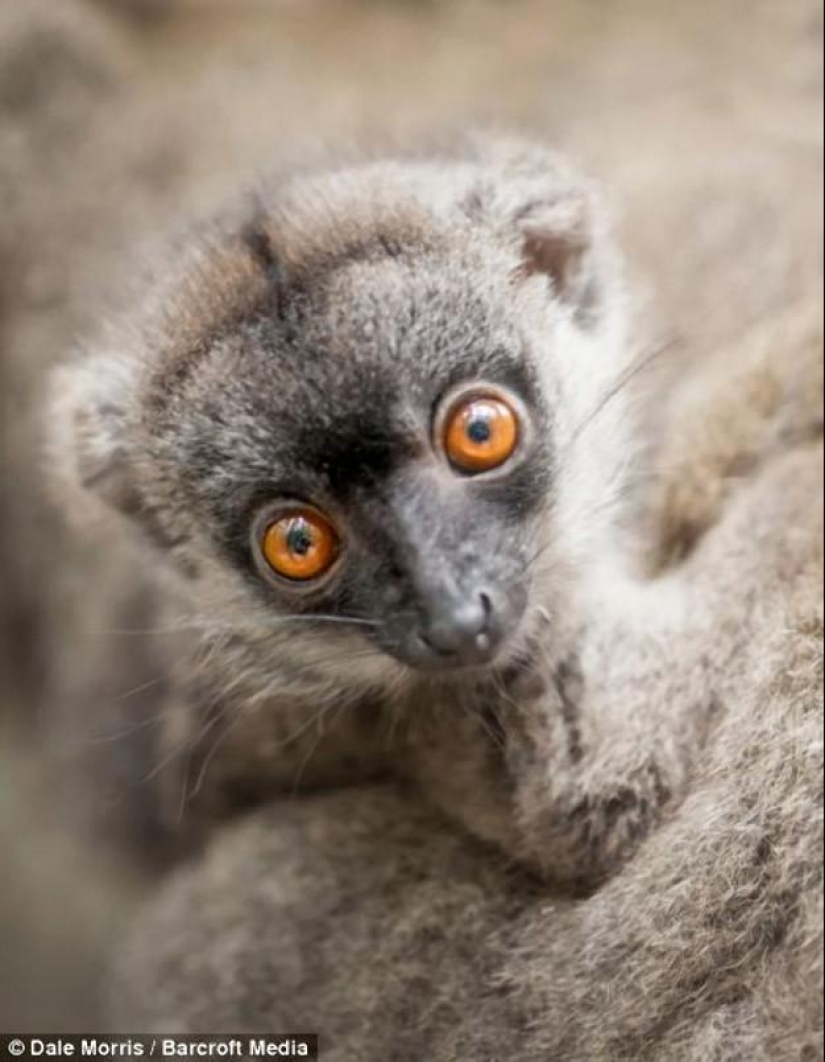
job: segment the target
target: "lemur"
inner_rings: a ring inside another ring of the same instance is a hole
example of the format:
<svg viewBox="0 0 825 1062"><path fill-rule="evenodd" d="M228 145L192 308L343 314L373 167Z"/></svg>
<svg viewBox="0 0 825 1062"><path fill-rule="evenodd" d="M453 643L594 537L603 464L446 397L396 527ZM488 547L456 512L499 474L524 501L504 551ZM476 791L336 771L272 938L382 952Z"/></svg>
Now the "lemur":
<svg viewBox="0 0 825 1062"><path fill-rule="evenodd" d="M586 895L610 879L681 802L704 745L725 709L762 616L747 581L759 578L760 550L702 551L651 578L638 570L621 522L626 480L638 451L626 386L637 364L626 335L627 298L600 195L572 167L538 145L481 138L448 155L388 157L286 176L240 198L169 251L163 278L99 344L57 375L51 413L51 450L67 495L88 509L96 501L128 518L142 540L143 558L165 572L170 612L192 636L192 655L177 665L177 691L160 763L181 754L171 803L194 822L275 794L392 777L408 779L452 817L565 894Z"/></svg>

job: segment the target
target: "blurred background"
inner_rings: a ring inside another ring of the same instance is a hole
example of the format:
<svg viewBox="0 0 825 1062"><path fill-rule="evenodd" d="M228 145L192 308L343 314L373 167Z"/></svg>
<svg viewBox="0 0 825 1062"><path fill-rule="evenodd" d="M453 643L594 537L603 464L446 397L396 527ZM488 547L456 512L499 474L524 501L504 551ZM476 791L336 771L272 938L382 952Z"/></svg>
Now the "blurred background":
<svg viewBox="0 0 825 1062"><path fill-rule="evenodd" d="M146 796L146 750L163 687L150 628L152 587L118 542L84 541L67 527L48 497L41 439L44 376L104 315L137 248L184 213L204 210L255 173L330 144L369 141L386 129L403 138L480 123L537 134L571 153L609 188L639 299L641 328L678 338L682 363L727 350L746 330L820 296L822 271L822 8L815 0L696 0L690 3L637 0L0 0L0 1032L100 1028L97 993L110 943L164 860Z"/></svg>

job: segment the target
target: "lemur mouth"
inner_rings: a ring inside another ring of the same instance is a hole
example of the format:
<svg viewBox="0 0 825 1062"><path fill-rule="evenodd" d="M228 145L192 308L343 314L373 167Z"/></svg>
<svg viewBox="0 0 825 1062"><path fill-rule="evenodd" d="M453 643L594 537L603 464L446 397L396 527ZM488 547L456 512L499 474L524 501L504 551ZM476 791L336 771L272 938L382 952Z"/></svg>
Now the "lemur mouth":
<svg viewBox="0 0 825 1062"><path fill-rule="evenodd" d="M456 649L444 648L434 643L424 635L420 636L421 643L427 655L436 661L440 661L445 667L481 666L493 663L502 639L487 632L482 632L475 636L471 643Z"/></svg>
<svg viewBox="0 0 825 1062"><path fill-rule="evenodd" d="M501 612L488 592L480 591L465 598L452 601L440 601L432 610L423 629L419 630L410 641L414 664L429 670L434 669L475 667L490 664L495 658L504 639L504 629Z"/></svg>
<svg viewBox="0 0 825 1062"><path fill-rule="evenodd" d="M514 651L526 610L526 595L485 588L467 596L451 599L440 598L431 603L429 610L407 629L391 651L398 660L414 670L425 673L492 669L501 666Z"/></svg>
<svg viewBox="0 0 825 1062"><path fill-rule="evenodd" d="M415 671L421 673L452 673L478 671L487 671L493 669L499 661L495 657L470 660L459 654L434 653L412 660L408 657L403 661Z"/></svg>
<svg viewBox="0 0 825 1062"><path fill-rule="evenodd" d="M544 608L534 614L534 621L532 625L525 623L525 615L512 616L509 622L478 633L469 648L450 649L434 644L424 635L418 635L414 640L414 653L408 653L403 662L417 671L433 673L468 672L506 672L513 668L522 671L528 661L532 661L535 649L551 624L551 617Z"/></svg>
<svg viewBox="0 0 825 1062"><path fill-rule="evenodd" d="M506 639L503 632L483 631L455 648L449 648L435 643L425 635L415 637L405 653L405 662L416 670L428 672L435 671L450 671L491 668L499 663Z"/></svg>

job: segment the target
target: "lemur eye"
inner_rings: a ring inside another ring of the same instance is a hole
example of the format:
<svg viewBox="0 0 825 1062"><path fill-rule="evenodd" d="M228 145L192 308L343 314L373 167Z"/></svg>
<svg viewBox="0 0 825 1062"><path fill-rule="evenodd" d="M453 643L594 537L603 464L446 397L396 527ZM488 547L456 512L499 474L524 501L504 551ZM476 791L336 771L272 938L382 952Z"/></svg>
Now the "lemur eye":
<svg viewBox="0 0 825 1062"><path fill-rule="evenodd" d="M472 474L490 471L504 464L513 454L519 444L520 428L518 415L504 397L494 394L476 393L462 398L452 406L444 424L443 443L446 454L452 464L461 471Z"/></svg>
<svg viewBox="0 0 825 1062"><path fill-rule="evenodd" d="M310 508L295 507L281 512L270 522L264 526L260 544L261 552L266 562L275 573L289 580L303 582L318 578L324 574L332 567L340 551L340 539L332 524L319 512Z"/></svg>

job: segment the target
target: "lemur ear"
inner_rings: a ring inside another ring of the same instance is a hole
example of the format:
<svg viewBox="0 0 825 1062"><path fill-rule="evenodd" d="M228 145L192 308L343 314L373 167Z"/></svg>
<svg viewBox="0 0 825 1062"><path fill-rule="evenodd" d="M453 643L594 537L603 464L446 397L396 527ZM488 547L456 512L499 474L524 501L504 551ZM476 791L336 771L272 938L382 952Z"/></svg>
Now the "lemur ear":
<svg viewBox="0 0 825 1062"><path fill-rule="evenodd" d="M72 508L83 506L88 520L88 504L93 503L136 519L141 509L141 501L128 446L127 400L133 384L133 370L125 360L108 354L102 354L75 365L57 370L52 377L52 393L47 415L48 450L53 478Z"/></svg>
<svg viewBox="0 0 825 1062"><path fill-rule="evenodd" d="M571 193L531 204L515 220L522 238L523 276L542 274L549 279L555 296L571 307L578 323L585 327L595 326L600 316L603 302L604 262L600 262L593 222L593 205L585 195Z"/></svg>
<svg viewBox="0 0 825 1062"><path fill-rule="evenodd" d="M519 242L522 257L521 278L539 275L547 278L553 297L569 307L580 327L589 329L597 326L604 312L605 294L615 262L608 230L606 209L594 187L565 161L542 148L528 143L507 141L490 144L483 153L496 176L493 185L479 196L488 202L494 224Z"/></svg>

